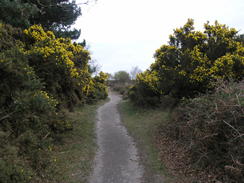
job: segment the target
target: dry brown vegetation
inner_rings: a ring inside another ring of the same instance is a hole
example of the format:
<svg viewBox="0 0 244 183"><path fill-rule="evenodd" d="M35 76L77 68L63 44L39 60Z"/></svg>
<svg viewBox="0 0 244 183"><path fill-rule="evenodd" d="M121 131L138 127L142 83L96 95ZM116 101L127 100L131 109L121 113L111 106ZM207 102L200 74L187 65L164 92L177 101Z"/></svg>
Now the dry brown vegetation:
<svg viewBox="0 0 244 183"><path fill-rule="evenodd" d="M215 93L206 95L193 99L187 101L179 106L172 115L172 119L167 124L163 124L160 129L160 133L156 140L161 155L160 156L164 165L176 174L181 174L187 177L186 182L190 180L197 182L229 182L227 183L241 182L244 178L244 142L244 128L243 119L244 109L243 105L244 103L243 92L244 84L242 82L238 84L220 84ZM185 182L182 178L180 182Z"/></svg>

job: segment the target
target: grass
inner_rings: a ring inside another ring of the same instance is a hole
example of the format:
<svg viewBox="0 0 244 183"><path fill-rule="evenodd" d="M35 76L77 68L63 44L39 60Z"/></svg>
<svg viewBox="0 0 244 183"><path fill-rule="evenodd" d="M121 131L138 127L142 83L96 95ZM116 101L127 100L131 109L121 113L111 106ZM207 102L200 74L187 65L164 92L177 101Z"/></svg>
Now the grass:
<svg viewBox="0 0 244 183"><path fill-rule="evenodd" d="M56 173L57 182L62 183L86 183L92 169L92 165L96 150L97 146L96 145L95 128L96 114L96 110L100 104L106 103L103 101L93 105L87 105L83 107L77 109L73 112L69 112L68 115L69 120L74 121L74 125L73 130L67 133L60 137L61 141L58 145L54 147L54 150L52 155Z"/></svg>
<svg viewBox="0 0 244 183"><path fill-rule="evenodd" d="M168 119L169 113L161 108L153 109L145 109L139 108L133 105L129 101L125 100L127 101L122 101L119 105L119 110L121 115L121 119L130 134L135 140L141 156L141 161L145 168L145 179L147 182L151 182L152 176L159 175L163 176L163 179L165 183L174 181L172 177L171 177L166 169L160 161L159 151L156 147L155 141L157 130L162 123Z"/></svg>

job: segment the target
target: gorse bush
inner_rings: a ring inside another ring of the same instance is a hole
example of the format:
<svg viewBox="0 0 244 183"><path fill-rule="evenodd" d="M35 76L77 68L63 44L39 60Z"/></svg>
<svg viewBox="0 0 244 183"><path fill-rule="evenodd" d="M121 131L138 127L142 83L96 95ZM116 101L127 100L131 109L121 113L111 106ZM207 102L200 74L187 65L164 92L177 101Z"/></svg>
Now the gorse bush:
<svg viewBox="0 0 244 183"><path fill-rule="evenodd" d="M169 43L160 47L154 55L155 61L149 69L137 76L135 85L129 90L128 94L131 101L140 106L164 106L168 109L171 109L171 119L166 125L162 125L161 132L161 139L170 139L169 144L174 144L175 142L189 153L185 159L188 159L189 154L191 161L190 165L193 169L208 170L210 175L214 175L213 181L230 182L242 182L244 179L244 155L243 151L244 147L244 140L243 136L244 132L243 116L244 112L243 105L243 98L244 54L243 35L238 35L238 31L225 25L220 24L216 21L213 26L206 22L203 32L194 31L193 20L189 19L187 23L182 27L174 30L173 34L169 36Z"/></svg>
<svg viewBox="0 0 244 183"><path fill-rule="evenodd" d="M189 97L193 97L201 93L215 89L215 82L219 79L241 81L244 74L244 51L243 42L237 32L234 28L230 28L225 25L220 24L216 21L214 25L207 23L204 26L204 32L194 31L193 20L189 19L187 23L182 27L174 30L174 33L170 37L169 44L163 46L157 50L154 56L155 57L155 61L148 70L138 76L133 91L137 91L137 95L143 95L136 100L134 96L130 98L136 103L143 103L143 101L138 101L146 97L145 92L141 87L145 88L145 91L149 90L153 91L153 97L157 97L165 95L169 95L175 98ZM147 92L151 95L152 95L152 92ZM132 96L134 95L132 91Z"/></svg>
<svg viewBox="0 0 244 183"><path fill-rule="evenodd" d="M44 85L35 73L34 69L29 64L28 58L24 52L24 43L14 38L21 38L20 31L1 23L0 30L2 36L0 39L1 45L0 64L0 78L1 76L0 90L1 94L0 99L0 127L1 139L6 142L1 143L0 160L1 173L0 178L1 182L30 182L37 175L42 173L45 166L42 166L47 163L46 158L48 158L48 147L51 143L50 137L54 135L54 132L51 127L49 120L57 115L56 110L57 100L50 96L44 89ZM41 153L43 158L40 158Z"/></svg>
<svg viewBox="0 0 244 183"><path fill-rule="evenodd" d="M67 38L55 38L54 34L49 31L45 32L40 26L35 25L24 31L26 41L30 43L25 53L28 57L30 66L32 66L39 78L45 81L45 89L62 103L61 104L65 105L71 108L80 101L85 102L85 95L90 91L84 91L88 88L87 85L90 85L92 79L90 73L88 73L88 62L90 58L89 52L79 45L71 43L71 40Z"/></svg>
<svg viewBox="0 0 244 183"><path fill-rule="evenodd" d="M160 94L157 88L158 77L157 77L155 72L151 72L151 74L148 70L143 73L138 74L136 81L136 84L130 88L129 92L128 90L128 95L131 101L140 106L155 106L159 104L160 102Z"/></svg>
<svg viewBox="0 0 244 183"><path fill-rule="evenodd" d="M51 0L45 1L1 0L0 5L0 75L1 80L0 85L0 183L55 182L55 167L54 163L51 159L50 155L53 150L53 145L62 134L73 129L73 121L68 120L66 116L65 110L73 110L75 106L98 100L107 97L106 79L106 75L102 75L92 78L89 68L90 53L80 44L72 43L70 39L76 39L80 36L80 31L75 29L71 30L70 27L81 14L81 10L75 1L62 0L58 1Z"/></svg>
<svg viewBox="0 0 244 183"><path fill-rule="evenodd" d="M83 47L75 43L72 43L70 39L56 38L52 32L43 30L41 26L35 25L23 31L1 23L0 28L0 79L1 77L0 89L0 182L6 183L43 182L43 180L47 181L53 179L47 173L51 165L50 153L54 144L54 140L58 134L64 133L73 128L72 121L67 120L65 114L61 112L63 108L71 110L78 105L106 98L107 94L106 81L107 75L103 73L93 78L88 70L89 52Z"/></svg>
<svg viewBox="0 0 244 183"><path fill-rule="evenodd" d="M107 98L108 94L107 82L108 76L106 73L102 72L100 72L99 75L94 77L94 83L93 81L91 88L92 86L91 92L89 92L89 97L88 95L89 100L93 101L91 100L103 99ZM87 91L89 91L88 89Z"/></svg>
<svg viewBox="0 0 244 183"><path fill-rule="evenodd" d="M183 102L175 111L170 122L161 129L163 133L185 147L189 153L192 161L192 165L199 168L211 170L209 171L216 174L216 179L225 182L241 182L244 178L244 150L243 152L244 144L244 126L243 122L244 106L244 97L243 99L244 91L244 83L242 82L238 84L220 84L215 93L205 95Z"/></svg>

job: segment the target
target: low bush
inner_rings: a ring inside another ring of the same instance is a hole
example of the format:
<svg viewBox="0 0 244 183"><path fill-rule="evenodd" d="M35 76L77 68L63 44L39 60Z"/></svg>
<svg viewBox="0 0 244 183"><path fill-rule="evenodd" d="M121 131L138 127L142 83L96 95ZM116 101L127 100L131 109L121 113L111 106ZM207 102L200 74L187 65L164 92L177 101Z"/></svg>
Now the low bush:
<svg viewBox="0 0 244 183"><path fill-rule="evenodd" d="M112 90L117 92L123 96L125 98L129 97L128 96L128 93L133 84L133 81L122 82L114 80L110 81L109 80L109 85L111 89Z"/></svg>
<svg viewBox="0 0 244 183"><path fill-rule="evenodd" d="M98 75L93 78L91 87L90 91L88 95L88 100L89 102L93 102L101 99L106 99L108 95L108 91L107 84L108 75L106 73L102 72L100 72L99 75Z"/></svg>
<svg viewBox="0 0 244 183"><path fill-rule="evenodd" d="M170 122L169 122L161 128L161 132L184 146L190 154L192 166L204 170L209 170L209 172L216 175L216 179L223 182L242 182L244 179L244 126L243 120L244 108L244 83L243 81L237 84L225 84L221 83L214 93L205 95L192 99L185 100L175 111L172 115L173 116Z"/></svg>

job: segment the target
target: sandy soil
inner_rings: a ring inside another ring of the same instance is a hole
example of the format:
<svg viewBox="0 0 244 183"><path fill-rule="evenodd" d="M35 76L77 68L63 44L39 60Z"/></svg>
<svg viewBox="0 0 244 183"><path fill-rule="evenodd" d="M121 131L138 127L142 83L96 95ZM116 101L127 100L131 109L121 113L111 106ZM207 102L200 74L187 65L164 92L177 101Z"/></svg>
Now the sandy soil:
<svg viewBox="0 0 244 183"><path fill-rule="evenodd" d="M97 136L98 152L97 152L94 164L94 170L90 178L90 183L142 183L143 171L143 167L139 163L139 159L137 149L133 140L128 134L126 128L122 125L120 120L120 116L117 109L117 105L121 99L117 94L110 92L109 95L110 101L98 109L98 115L96 132Z"/></svg>

